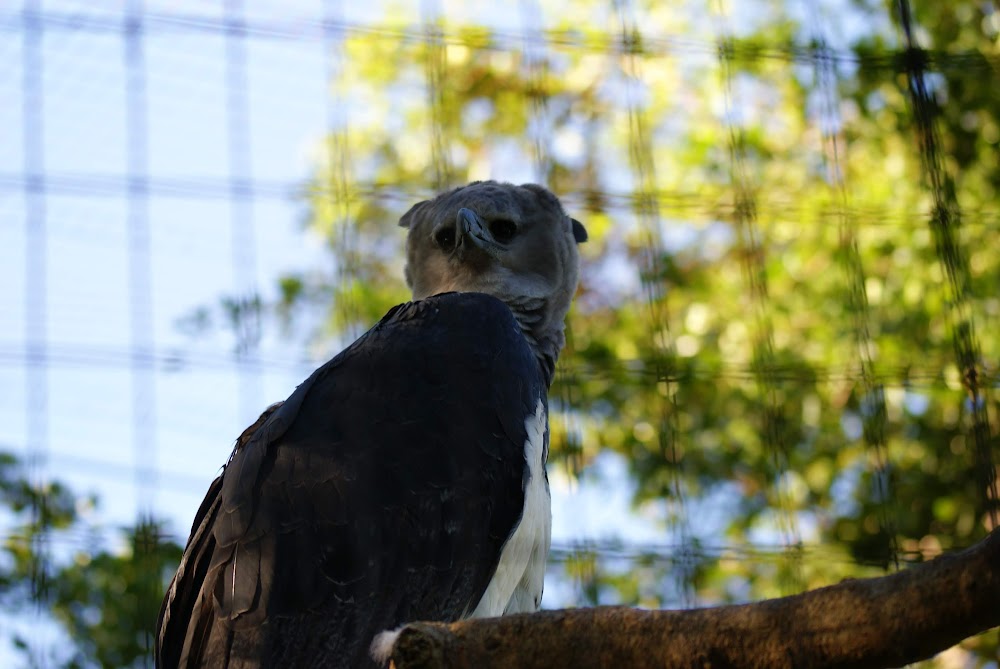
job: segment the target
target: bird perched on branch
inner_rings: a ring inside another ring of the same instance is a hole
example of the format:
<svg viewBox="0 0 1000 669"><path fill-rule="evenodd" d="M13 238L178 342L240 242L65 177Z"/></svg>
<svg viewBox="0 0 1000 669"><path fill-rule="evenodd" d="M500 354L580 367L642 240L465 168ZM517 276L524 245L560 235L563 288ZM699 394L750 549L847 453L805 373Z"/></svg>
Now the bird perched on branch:
<svg viewBox="0 0 1000 669"><path fill-rule="evenodd" d="M240 436L225 470L211 485L195 519L183 557L161 607L155 644L158 667L375 667L385 664L394 638L389 630L418 619L444 621L535 611L539 606L550 536L550 500L545 467L548 451L547 392L564 339L564 321L577 285L579 243L587 239L584 227L566 214L556 197L541 186L475 182L413 206L399 221L408 230L406 276L414 301L393 308L368 332L312 374L286 400L271 407Z"/></svg>

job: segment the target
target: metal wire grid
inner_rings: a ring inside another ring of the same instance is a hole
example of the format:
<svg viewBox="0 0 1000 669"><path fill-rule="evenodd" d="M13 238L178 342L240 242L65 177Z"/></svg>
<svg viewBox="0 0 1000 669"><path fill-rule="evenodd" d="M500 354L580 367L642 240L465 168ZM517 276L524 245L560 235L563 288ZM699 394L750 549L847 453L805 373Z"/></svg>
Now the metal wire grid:
<svg viewBox="0 0 1000 669"><path fill-rule="evenodd" d="M235 375L241 415L250 415L261 406L261 374L270 369L299 375L309 367L302 360L269 358L258 350L260 334L252 319L242 332L235 357L158 348L153 325L151 198L224 201L229 204L230 257L235 295L250 303L259 292L255 227L259 202L297 197L307 188L301 181L261 178L254 174L247 50L252 41L291 40L315 43L326 50L326 79L351 66L338 51L339 40L353 32L428 43L436 54L426 68L427 100L435 130L429 148L439 170L420 193L388 184L352 182L345 127L337 122L337 98L329 95L325 115L332 130L329 183L308 186L343 208L351 198L371 198L401 205L453 183L454 177L437 118L441 104L444 48L458 43L499 50L524 49L534 79L544 79L545 49L560 48L616 55L628 81L639 82L634 62L650 54L700 54L717 56L728 105L732 105L730 64L750 60L777 60L815 67L826 115L837 114L837 63L849 63L873 72L906 73L925 171L934 197L933 210L926 212L951 292L950 330L973 411L971 429L982 486L997 500L995 468L989 442L990 429L981 394L998 381L996 372L984 369L969 306L969 267L955 232L962 215L943 170L925 74L934 69L979 67L990 60L959 53L932 53L915 46L908 0L897 4L905 47L892 56L862 57L830 48L817 24L814 45L769 44L752 47L727 39L725 6L718 6L719 37L710 43L685 37L644 34L630 2L614 5L618 28L601 35L537 29L540 6L529 0L520 3L523 31L493 31L489 45L447 30L436 2L421 3L421 25L410 29L348 23L337 1L323 2L321 17L280 20L249 18L241 0L225 0L218 16L149 11L140 0L127 0L121 12L97 13L50 10L39 0L25 0L20 12L0 12L0 31L19 36L21 43L21 169L0 174L0 193L20 193L24 203L24 347L0 345L0 363L25 369L25 452L32 482L41 489L54 471L50 458L50 367L67 365L128 370L133 466L80 455L60 458L60 466L99 470L109 477L133 476L139 522L156 515L157 490L195 488L198 478L157 468L159 408L156 374L162 367L216 368ZM120 200L126 210L128 341L126 345L69 344L49 341L49 198L54 195ZM49 35L107 34L120 40L124 72L125 174L52 172L45 163L44 39ZM149 86L145 40L156 34L210 34L224 40L225 175L170 177L152 173L150 166ZM839 227L846 258L844 276L855 307L861 381L876 407L866 418L865 437L876 463L881 527L894 539L891 483L886 472L884 385L897 383L936 385L941 373L933 360L922 370L881 368L871 359L864 271L857 252L856 219L867 212L849 202L842 180L843 139L825 127L825 155L837 204L826 213ZM697 599L686 574L691 558L728 555L744 560L797 560L824 555L824 546L803 546L793 511L781 504L782 546L708 546L691 544L682 478L676 472L669 489L676 544L640 546L597 543L555 547L554 560L565 563L588 553L631 562L647 559L671 562L677 576L677 600L688 605ZM616 192L598 191L591 182L569 197L582 203L598 200L632 210L646 232L648 275L658 276L657 260L662 254L660 211L683 212L698 208L697 194L658 191L649 122L634 95L625 95L633 189ZM750 300L758 309L768 298L755 226L756 194L743 166L740 130L730 125L731 176L734 196L727 213L740 227ZM722 366L721 374L755 381L762 393L791 374L772 359L770 326L762 316L757 322L755 366ZM533 166L540 180L548 172L551 138L544 94L530 103L535 123ZM625 370L636 384L667 382L670 389L693 376L659 363L653 370L641 365ZM775 487L788 466L788 449L772 425L782 408L774 402L761 427L772 439ZM664 411L658 424L663 458L680 463L677 411ZM653 319L668 336L660 344L666 361L673 357L669 313L654 313ZM563 362L560 373L581 378L607 371ZM973 213L974 224L1000 228L1000 210ZM647 303L656 311L662 286L646 281ZM40 563L34 597L46 597L45 565ZM829 377L857 378L855 367L824 370ZM63 534L59 540L91 546L95 537ZM35 537L40 562L47 560L51 545ZM351 246L354 232L346 224L337 243ZM891 221L880 214L867 219L877 226ZM908 557L893 543L893 562ZM572 382L562 400L572 407Z"/></svg>

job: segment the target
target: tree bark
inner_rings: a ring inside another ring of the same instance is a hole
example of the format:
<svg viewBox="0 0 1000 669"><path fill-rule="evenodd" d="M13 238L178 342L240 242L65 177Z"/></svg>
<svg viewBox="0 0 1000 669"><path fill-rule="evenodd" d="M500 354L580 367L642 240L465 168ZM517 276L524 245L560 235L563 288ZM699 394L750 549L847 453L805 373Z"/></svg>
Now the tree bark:
<svg viewBox="0 0 1000 669"><path fill-rule="evenodd" d="M404 627L391 653L394 669L521 669L565 667L576 669L601 668L807 668L812 669L897 667L929 657L970 636L1000 625L1000 528L975 546L884 577L846 580L838 584L792 596L743 605L678 611L653 611L616 607L559 610L453 623L416 623Z"/></svg>

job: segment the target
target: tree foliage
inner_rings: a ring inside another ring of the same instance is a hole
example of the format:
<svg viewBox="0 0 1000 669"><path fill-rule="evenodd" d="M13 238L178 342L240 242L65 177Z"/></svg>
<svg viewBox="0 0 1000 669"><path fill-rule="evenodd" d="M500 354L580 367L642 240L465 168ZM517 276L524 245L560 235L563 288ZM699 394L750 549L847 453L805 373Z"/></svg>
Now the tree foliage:
<svg viewBox="0 0 1000 669"><path fill-rule="evenodd" d="M374 32L347 36L335 89L345 103L344 125L333 134L309 191L310 227L326 235L341 273L321 289L298 292L329 296L330 330L365 326L406 295L399 278L401 235L393 223L416 200L442 187L484 177L545 181L591 229L570 338L553 394L561 413L553 421L553 457L573 473L586 472L600 453L614 452L630 463L639 507L661 520L673 553L639 551L624 561L597 551L576 553L563 565L580 583L580 603L670 604L680 601L725 602L794 592L848 576L877 574L974 542L996 523L997 503L990 460L998 455L996 369L1000 345L989 333L999 314L1000 257L995 251L1000 99L993 92L998 56L996 15L979 2L918 2L911 7L918 50L908 50L896 7L858 1L838 15L796 17L785 3L771 3L766 25L732 8L641 7L594 15L589 4L575 3L538 42L472 26L431 20L422 36L390 40ZM699 528L692 512L722 506L726 520ZM919 114L926 114L937 139L937 162L930 162ZM942 242L940 196L950 209L950 248ZM919 77L930 91L919 109L910 89ZM974 641L986 658L996 650L994 637Z"/></svg>
<svg viewBox="0 0 1000 669"><path fill-rule="evenodd" d="M106 533L89 518L98 501L93 496L79 495L57 480L39 484L13 455L0 451L0 507L10 513L0 554L0 601L6 614L33 616L37 625L57 625L72 642L54 650L56 656L46 659L44 666L89 667L143 667L149 664L155 622L165 586L180 559L181 546L163 538L160 523L149 519L118 533L122 546L107 545ZM53 649L37 648L30 632L14 634L13 645L22 651L25 665L33 666L39 654Z"/></svg>

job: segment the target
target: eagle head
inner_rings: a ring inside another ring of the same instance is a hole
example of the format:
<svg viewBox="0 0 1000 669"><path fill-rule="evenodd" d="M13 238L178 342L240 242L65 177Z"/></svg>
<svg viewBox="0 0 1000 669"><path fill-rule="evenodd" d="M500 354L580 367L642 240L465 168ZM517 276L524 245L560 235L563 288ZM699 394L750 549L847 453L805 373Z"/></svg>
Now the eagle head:
<svg viewBox="0 0 1000 669"><path fill-rule="evenodd" d="M587 234L583 225L566 214L556 196L543 187L533 184L515 185L483 180L460 187L414 205L400 220L400 226L408 229L406 279L415 300L450 291L486 293L498 298L510 307L537 354L550 354L554 360L563 344L563 323L577 285L579 264L577 244L586 240Z"/></svg>

